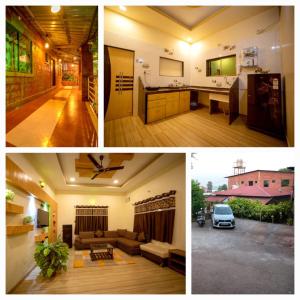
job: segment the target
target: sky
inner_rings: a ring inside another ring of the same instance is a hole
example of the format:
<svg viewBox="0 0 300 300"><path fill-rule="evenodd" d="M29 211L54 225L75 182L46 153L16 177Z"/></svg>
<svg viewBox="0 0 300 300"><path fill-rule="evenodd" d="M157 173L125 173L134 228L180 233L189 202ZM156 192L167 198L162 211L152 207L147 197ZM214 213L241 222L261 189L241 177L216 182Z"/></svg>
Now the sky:
<svg viewBox="0 0 300 300"><path fill-rule="evenodd" d="M191 158L191 163L193 167L191 171L191 178L199 181L201 185L206 186L208 181L213 181L213 186L217 188L220 185L227 184L227 180L225 176L233 175L233 164L238 159L242 159L246 168L246 172L259 169L274 170L291 166L295 166L295 156L290 148L201 148L194 156L196 158Z"/></svg>

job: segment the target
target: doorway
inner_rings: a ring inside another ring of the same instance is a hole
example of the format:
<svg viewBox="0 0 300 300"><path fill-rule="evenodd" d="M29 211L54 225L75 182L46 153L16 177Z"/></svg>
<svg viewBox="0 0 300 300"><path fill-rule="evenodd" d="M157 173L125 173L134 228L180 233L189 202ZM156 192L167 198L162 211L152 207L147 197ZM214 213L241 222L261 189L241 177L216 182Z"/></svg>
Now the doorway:
<svg viewBox="0 0 300 300"><path fill-rule="evenodd" d="M134 51L113 47L109 46L105 46L104 53L104 62L105 60L104 69L104 107L105 119L106 121L113 120L132 115L133 111L133 97L134 75Z"/></svg>
<svg viewBox="0 0 300 300"><path fill-rule="evenodd" d="M50 60L50 64L51 80L51 87L55 86L56 84L56 75L55 60L53 59Z"/></svg>

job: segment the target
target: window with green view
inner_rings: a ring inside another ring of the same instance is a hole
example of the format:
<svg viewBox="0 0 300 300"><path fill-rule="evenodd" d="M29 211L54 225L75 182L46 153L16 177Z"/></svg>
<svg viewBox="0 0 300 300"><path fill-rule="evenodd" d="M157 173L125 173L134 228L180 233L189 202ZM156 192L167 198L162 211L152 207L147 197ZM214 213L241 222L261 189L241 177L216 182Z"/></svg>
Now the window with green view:
<svg viewBox="0 0 300 300"><path fill-rule="evenodd" d="M31 73L32 73L32 43L26 36L21 33L10 24L6 22L6 71L8 72Z"/></svg>
<svg viewBox="0 0 300 300"><path fill-rule="evenodd" d="M217 58L206 60L206 75L209 76L235 76L236 74L236 55L231 55L229 56Z"/></svg>

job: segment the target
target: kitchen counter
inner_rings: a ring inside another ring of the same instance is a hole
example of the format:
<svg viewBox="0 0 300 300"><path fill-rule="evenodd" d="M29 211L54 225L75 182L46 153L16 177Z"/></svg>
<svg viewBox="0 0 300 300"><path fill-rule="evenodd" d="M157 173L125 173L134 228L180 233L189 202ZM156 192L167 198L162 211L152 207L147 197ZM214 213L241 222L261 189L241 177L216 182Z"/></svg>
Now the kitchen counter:
<svg viewBox="0 0 300 300"><path fill-rule="evenodd" d="M199 91L215 93L223 94L228 95L230 91L230 88L220 88L216 87L198 86L186 86L182 87L159 87L158 89L154 90L150 90L146 88L144 90L145 94L149 94L166 93L180 91Z"/></svg>

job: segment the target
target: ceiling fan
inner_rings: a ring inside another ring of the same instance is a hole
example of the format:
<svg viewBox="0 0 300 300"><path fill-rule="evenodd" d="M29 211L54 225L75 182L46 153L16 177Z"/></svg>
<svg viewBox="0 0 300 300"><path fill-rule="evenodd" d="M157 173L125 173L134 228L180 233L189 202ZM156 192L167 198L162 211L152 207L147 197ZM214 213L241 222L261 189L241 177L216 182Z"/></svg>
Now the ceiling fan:
<svg viewBox="0 0 300 300"><path fill-rule="evenodd" d="M105 168L103 167L103 163L104 155L100 155L99 157L100 161L100 164L98 163L94 157L90 154L87 155L90 160L97 169L96 171L93 171L97 173L91 177L91 180L93 180L99 175L102 173L119 170L124 169L124 166L114 166Z"/></svg>

